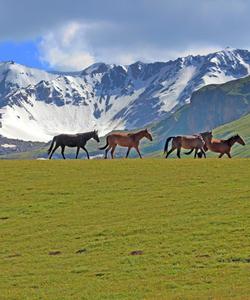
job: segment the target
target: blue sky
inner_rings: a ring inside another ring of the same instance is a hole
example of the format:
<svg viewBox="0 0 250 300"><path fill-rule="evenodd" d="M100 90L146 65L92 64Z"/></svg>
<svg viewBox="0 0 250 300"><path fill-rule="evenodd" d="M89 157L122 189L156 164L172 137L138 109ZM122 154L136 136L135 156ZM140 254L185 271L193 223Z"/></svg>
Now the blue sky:
<svg viewBox="0 0 250 300"><path fill-rule="evenodd" d="M250 42L248 30L250 26L250 1L246 0L130 0L123 1L117 0L44 0L40 2L33 0L0 0L0 61L11 60L30 66L47 69L64 70L80 70L95 62L117 63L128 64L138 60L147 61L163 61L190 54L205 54L228 47L250 49Z"/></svg>
<svg viewBox="0 0 250 300"><path fill-rule="evenodd" d="M8 61L12 60L16 62L22 63L22 64L37 68L47 69L49 68L46 62L42 62L39 58L39 51L37 46L40 42L36 40L32 41L28 41L24 40L26 41L10 42L1 42L0 45L0 61Z"/></svg>

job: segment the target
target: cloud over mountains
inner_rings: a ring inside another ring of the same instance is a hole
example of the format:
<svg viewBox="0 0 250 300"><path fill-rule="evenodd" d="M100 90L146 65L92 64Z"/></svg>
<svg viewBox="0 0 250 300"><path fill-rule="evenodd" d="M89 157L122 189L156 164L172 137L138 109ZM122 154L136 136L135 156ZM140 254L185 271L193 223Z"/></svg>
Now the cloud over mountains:
<svg viewBox="0 0 250 300"><path fill-rule="evenodd" d="M108 0L104 1L92 0L76 0L72 2L64 0L44 0L40 5L35 1L30 0L16 1L12 0L6 1L0 0L0 42L11 41L40 40L39 45L40 58L52 68L63 70L75 70L85 67L94 62L103 61L109 63L129 63L139 60L150 61L171 59L190 53L207 53L227 46L249 48L249 38L247 29L250 24L249 14L250 8L250 2L243 0L234 1L230 0L191 1L181 0L172 1L160 0L153 1L147 0L134 1L130 0L124 1Z"/></svg>

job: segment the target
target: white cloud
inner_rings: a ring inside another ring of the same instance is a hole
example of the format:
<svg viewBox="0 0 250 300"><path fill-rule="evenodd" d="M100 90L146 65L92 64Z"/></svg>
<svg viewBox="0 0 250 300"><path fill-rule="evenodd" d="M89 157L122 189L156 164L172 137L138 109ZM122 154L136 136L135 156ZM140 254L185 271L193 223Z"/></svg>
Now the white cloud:
<svg viewBox="0 0 250 300"><path fill-rule="evenodd" d="M197 55L201 55L201 56L216 52L221 51L223 47L219 46L202 46L198 44L194 44L196 45L187 46L184 50L177 50L175 51L171 50L167 50L166 53L167 57L170 61L171 58L173 60L179 57L185 57L191 55L195 56Z"/></svg>
<svg viewBox="0 0 250 300"><path fill-rule="evenodd" d="M214 47L208 46L204 46L194 45L189 47L183 51L173 51L169 52L169 56L172 60L173 59L177 57L184 57L190 55L206 55L210 53L216 52L222 50L222 47L218 46L212 46Z"/></svg>
<svg viewBox="0 0 250 300"><path fill-rule="evenodd" d="M88 28L88 26L75 22L73 22L68 24L63 27L50 32L44 35L39 45L40 57L42 61L47 63L51 68L63 71L74 71L81 70L94 63L95 60L88 47L88 45L85 39L85 33Z"/></svg>
<svg viewBox="0 0 250 300"><path fill-rule="evenodd" d="M108 63L123 64L127 65L139 60L144 62L167 61L171 59L173 60L179 57L183 57L189 55L204 55L221 50L221 46L209 46L197 44L190 45L181 50L174 50L167 47L158 47L154 44L150 44L150 41L137 45L131 44L127 44L126 47L117 47L117 45L111 42L102 47L101 32L107 31L113 28L111 23L89 23L71 22L62 27L54 30L44 35L39 45L40 55L40 59L48 64L52 69L64 71L78 71L83 69L96 62L103 62ZM101 37L95 39L92 37Z"/></svg>
<svg viewBox="0 0 250 300"><path fill-rule="evenodd" d="M99 53L98 61L102 61L106 63L112 63L128 65L137 61L148 62L153 62L160 61L165 62L169 60L174 60L180 57L185 57L189 55L205 55L222 50L223 47L217 46L210 47L208 46L193 45L188 47L184 50L180 51L176 50L176 51L165 48L158 48L153 45L149 46L145 45L138 48L130 49L132 48L124 49L120 49L109 47L111 48L102 48L101 53ZM110 52L112 52L112 56L109 55Z"/></svg>

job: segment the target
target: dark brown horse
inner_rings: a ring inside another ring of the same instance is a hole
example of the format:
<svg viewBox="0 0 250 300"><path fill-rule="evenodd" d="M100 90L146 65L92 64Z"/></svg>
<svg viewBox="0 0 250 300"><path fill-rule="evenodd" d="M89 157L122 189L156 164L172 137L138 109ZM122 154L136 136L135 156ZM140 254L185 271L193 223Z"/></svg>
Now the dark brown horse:
<svg viewBox="0 0 250 300"><path fill-rule="evenodd" d="M88 140L92 138L99 142L99 139L97 131L92 131L90 132L74 134L61 134L54 137L48 150L48 154L50 154L49 158L50 160L52 156L58 147L61 147L61 152L63 159L65 159L64 152L66 146L71 147L77 147L76 156L75 158L77 159L79 152L80 148L81 148L86 152L87 156L88 160L89 159L89 155L87 150L85 146ZM54 148L54 144L55 142L55 146Z"/></svg>
<svg viewBox="0 0 250 300"><path fill-rule="evenodd" d="M198 134L194 134L194 136L200 136L205 142L205 138L211 136L209 135L213 133L211 132L202 132ZM200 151L198 152L197 153L198 158L202 158L203 154L204 153ZM195 148L191 149L190 151L186 152L183 152L187 155L190 155L195 149ZM204 152L207 152L208 150L207 145L206 147L206 143L203 148ZM205 154L204 157L206 158Z"/></svg>
<svg viewBox="0 0 250 300"><path fill-rule="evenodd" d="M194 135L192 136L174 136L167 138L164 149L164 153L166 153L167 151L166 158L167 158L173 151L177 149L177 158L182 158L180 156L181 148L188 149L195 149L195 153L194 158L196 158L199 149L206 158L205 150L204 152L205 142L201 135ZM172 148L168 151L168 145L171 139L172 139ZM210 132L206 132L207 136L212 137L212 133Z"/></svg>
<svg viewBox="0 0 250 300"><path fill-rule="evenodd" d="M151 135L148 131L147 129L134 133L116 133L108 135L106 141L106 145L98 149L102 150L106 149L105 152L105 159L107 159L107 155L109 150L111 149L111 154L112 160L114 157L114 152L117 145L128 148L127 152L126 157L127 158L131 149L131 148L135 148L140 157L141 158L142 158L141 154L139 150L139 143L142 138L145 137L151 141L153 140Z"/></svg>
<svg viewBox="0 0 250 300"><path fill-rule="evenodd" d="M220 158L225 154L227 154L228 157L231 158L231 154L230 153L232 146L236 143L238 143L242 145L245 145L245 143L243 139L237 134L237 135L232 136L229 138L225 140L223 139L213 139L209 137L205 137L204 139L206 143L207 148L211 151L214 152L219 153L221 154L217 157Z"/></svg>

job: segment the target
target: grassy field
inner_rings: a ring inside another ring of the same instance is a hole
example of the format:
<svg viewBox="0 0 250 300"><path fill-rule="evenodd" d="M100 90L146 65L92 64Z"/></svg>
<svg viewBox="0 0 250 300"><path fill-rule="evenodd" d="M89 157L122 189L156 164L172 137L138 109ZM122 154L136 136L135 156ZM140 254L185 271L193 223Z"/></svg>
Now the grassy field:
<svg viewBox="0 0 250 300"><path fill-rule="evenodd" d="M249 181L250 175L250 159L219 160L215 159L196 160L130 159L132 160L55 161L0 161L1 198L0 227L0 299L61 299L232 299L249 299L250 251L249 231L250 193Z"/></svg>

